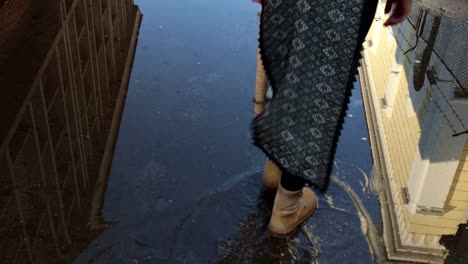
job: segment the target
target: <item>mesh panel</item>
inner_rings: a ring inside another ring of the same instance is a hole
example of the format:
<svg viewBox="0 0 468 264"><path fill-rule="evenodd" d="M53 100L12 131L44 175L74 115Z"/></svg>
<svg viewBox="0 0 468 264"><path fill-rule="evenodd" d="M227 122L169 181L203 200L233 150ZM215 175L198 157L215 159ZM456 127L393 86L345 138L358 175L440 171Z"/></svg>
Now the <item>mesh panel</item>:
<svg viewBox="0 0 468 264"><path fill-rule="evenodd" d="M437 37L433 46L434 55L438 56L452 74L456 81L457 88L466 99L468 96L468 69L467 65L468 59L468 23L467 19L453 14L445 9L441 2L435 1L429 6L424 3L416 0L413 5L413 10L408 19L412 26L420 30L421 34L421 39L428 43L430 38L431 30L434 24L434 19L440 16L441 22ZM467 5L464 1L460 1L461 5ZM420 22L425 21L424 24ZM456 2L459 0L453 0Z"/></svg>

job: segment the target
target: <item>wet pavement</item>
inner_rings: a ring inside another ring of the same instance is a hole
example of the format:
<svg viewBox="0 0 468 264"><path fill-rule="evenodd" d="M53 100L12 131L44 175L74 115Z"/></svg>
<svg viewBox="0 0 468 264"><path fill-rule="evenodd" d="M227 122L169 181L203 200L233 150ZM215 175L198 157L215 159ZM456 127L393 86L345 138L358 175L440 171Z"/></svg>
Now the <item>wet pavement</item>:
<svg viewBox="0 0 468 264"><path fill-rule="evenodd" d="M76 259L75 263L372 263L372 255L365 232L374 224L380 225L380 210L377 196L373 190L372 163L362 102L359 87L355 88L336 155L335 180L331 182L327 193L319 195L319 210L297 235L288 240L274 239L269 235L267 228L274 195L264 191L259 183L265 156L253 146L249 128L253 112L252 98L254 91L258 27L257 14L259 7L247 0L229 1L161 1L141 0L136 2L144 15L132 73L102 213L104 220L113 223L112 227L97 239ZM355 202L362 202L365 212L356 210Z"/></svg>

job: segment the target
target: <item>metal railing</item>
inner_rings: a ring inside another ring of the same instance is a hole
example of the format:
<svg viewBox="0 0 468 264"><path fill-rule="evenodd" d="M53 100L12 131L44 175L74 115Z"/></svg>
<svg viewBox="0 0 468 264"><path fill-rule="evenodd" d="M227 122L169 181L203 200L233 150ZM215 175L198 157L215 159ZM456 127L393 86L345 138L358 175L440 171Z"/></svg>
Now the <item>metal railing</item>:
<svg viewBox="0 0 468 264"><path fill-rule="evenodd" d="M13 124L0 146L0 235L4 241L0 246L0 253L5 263L34 263L39 260L55 260L70 257L75 242L93 238L99 233L87 226L101 162L120 91L121 84L128 80L122 80L132 38L136 36L133 30L138 11L132 0L61 0L58 8L62 25L25 98Z"/></svg>
<svg viewBox="0 0 468 264"><path fill-rule="evenodd" d="M436 1L429 6L426 5L424 1L414 1L413 5L413 9L408 19L413 28L418 31L418 38L427 45L432 52L434 56L437 56L454 78L456 87L456 96L460 98L468 98L468 69L467 65L468 59L468 18L461 17L453 15L450 11L445 11L444 1ZM464 3L465 7L468 4ZM456 3L458 0L454 0ZM462 1L458 1L462 4Z"/></svg>

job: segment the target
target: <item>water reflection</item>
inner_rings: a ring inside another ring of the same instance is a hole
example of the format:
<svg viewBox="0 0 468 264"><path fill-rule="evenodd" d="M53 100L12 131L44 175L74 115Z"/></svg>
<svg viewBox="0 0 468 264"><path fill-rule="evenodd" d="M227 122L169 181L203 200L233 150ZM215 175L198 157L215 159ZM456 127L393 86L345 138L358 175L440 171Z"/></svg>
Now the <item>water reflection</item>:
<svg viewBox="0 0 468 264"><path fill-rule="evenodd" d="M1 12L12 3L24 3L23 10L48 9L47 16L26 16L15 25L25 31L24 18L57 32L65 19L64 31L52 35L42 34L47 52L21 55L10 54L9 60L0 59L1 83L9 87L17 80L15 93L2 95L0 107L5 116L0 125L1 146L0 151L0 253L5 263L328 263L367 263L384 258L379 237L381 220L379 202L375 193L380 183L375 181L360 91L356 85L336 156L335 178L326 194L319 195L320 209L298 234L289 240L274 239L266 232L273 200L272 194L263 191L259 182L264 156L250 144L249 125L252 115L252 103L258 28L256 17L258 6L238 1L160 1L142 0L138 2L145 14L131 78L130 71L139 16L137 8L128 0L67 0L56 6L41 5L31 0L0 2L0 24L3 17ZM16 72L20 67L13 65L8 72L7 62L22 61L25 70L21 75ZM127 82L129 86L121 125L120 119ZM31 59L29 66L24 64L28 57L43 58L35 62ZM5 47L0 40L1 58L6 56ZM114 157L113 146L118 128L119 134ZM19 103L7 109L7 101Z"/></svg>
<svg viewBox="0 0 468 264"><path fill-rule="evenodd" d="M315 235L311 226L306 224L297 235L289 239L277 239L271 236L267 229L274 199L274 193L265 191L260 194L256 203L256 207L251 214L241 220L239 224L237 233L225 240L218 243L218 257L215 263L277 263L280 259L282 263L319 263L320 255L320 247L319 238ZM255 175L257 178L261 175Z"/></svg>
<svg viewBox="0 0 468 264"><path fill-rule="evenodd" d="M11 131L13 136L3 143L0 156L2 187L2 236L8 238L1 248L7 262L75 263L205 263L298 262L343 263L343 259L371 263L371 257L366 240L359 228L360 220L352 202L337 185L331 186L326 196L320 196L320 210L297 236L288 241L271 238L266 230L273 197L262 191L259 181L264 156L250 144L249 125L252 114L251 100L255 75L255 57L257 50L257 7L249 3L227 2L222 5L214 1L141 1L145 16L115 153L109 179L107 171L119 122L112 117L121 110L122 97L129 74L129 64L137 9L128 1L104 1L74 0L57 7L59 18L69 21L52 46L51 53L42 60L44 78L40 76L32 87L32 96L28 97ZM364 178L358 168L368 173L372 170L368 143L359 139L368 137L358 92L353 98L350 113L337 157L345 163L337 173L353 187L363 191L358 194L374 218L379 219L379 207L375 195L360 183ZM362 155L351 157L347 154L357 149L362 150ZM71 15L64 11L75 8Z"/></svg>
<svg viewBox="0 0 468 264"><path fill-rule="evenodd" d="M468 175L462 168L466 166L466 137L462 136L466 128L467 106L464 100L468 83L466 72L466 65L468 54L462 47L468 43L466 20L455 14L468 7L466 1L455 0L446 5L441 1L413 1L413 9L409 17L402 23L391 28L383 28L384 2L380 2L375 22L365 43L363 66L361 70L362 87L375 164L380 182L384 235L388 256L393 259L404 259L422 262L442 263L448 248L452 254L454 250L440 245L441 234L455 234L461 223L466 223L466 203L468 195L461 186Z"/></svg>
<svg viewBox="0 0 468 264"><path fill-rule="evenodd" d="M101 219L100 215L112 153L118 127L134 52L136 37L141 16L137 7L130 1L95 1L81 0L47 1L39 3L28 0L15 1L1 1L0 6L0 52L2 59L0 63L2 84L15 89L9 89L1 99L2 111L0 158L0 226L2 263L71 263L89 243L110 228L111 224Z"/></svg>

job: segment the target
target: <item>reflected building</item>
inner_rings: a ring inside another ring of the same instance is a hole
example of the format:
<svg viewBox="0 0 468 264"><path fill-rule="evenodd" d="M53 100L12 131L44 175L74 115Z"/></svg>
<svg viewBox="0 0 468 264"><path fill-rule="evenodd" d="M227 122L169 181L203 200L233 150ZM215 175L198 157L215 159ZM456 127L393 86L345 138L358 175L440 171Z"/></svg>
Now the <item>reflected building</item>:
<svg viewBox="0 0 468 264"><path fill-rule="evenodd" d="M135 51L137 37L142 15L132 0L10 0L0 2L0 83L2 90L0 101L1 118L0 127L0 235L0 253L3 263L70 263L97 237L111 225L101 220L100 214L107 180Z"/></svg>
<svg viewBox="0 0 468 264"><path fill-rule="evenodd" d="M404 23L388 28L383 26L385 1L379 1L379 6L374 23L366 39L360 77L374 161L380 183L384 238L389 259L427 263L443 263L448 250L440 243L442 235L455 235L461 224L466 224L468 219L468 65L468 22L466 18L439 6L434 11L418 1L414 1L414 8L410 16ZM466 8L466 1L454 1L449 4Z"/></svg>

